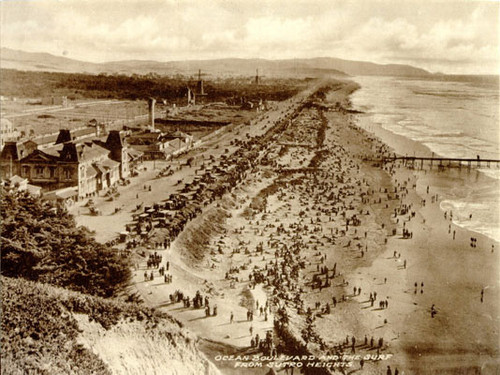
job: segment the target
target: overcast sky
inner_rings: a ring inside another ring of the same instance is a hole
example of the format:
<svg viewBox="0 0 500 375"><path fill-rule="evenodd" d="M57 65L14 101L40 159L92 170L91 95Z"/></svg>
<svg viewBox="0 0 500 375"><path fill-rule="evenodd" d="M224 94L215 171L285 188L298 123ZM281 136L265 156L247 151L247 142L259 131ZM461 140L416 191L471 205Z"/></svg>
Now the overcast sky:
<svg viewBox="0 0 500 375"><path fill-rule="evenodd" d="M98 0L0 0L1 23L0 38L2 47L38 52L46 52L75 59L97 62L132 59L165 61L191 59L209 59L227 57L256 57L274 59L300 57L322 57L327 56L385 63L404 63L424 68L434 72L479 74L484 73L499 73L499 1L449 0L434 1L426 0L391 1L345 0L226 0Z"/></svg>

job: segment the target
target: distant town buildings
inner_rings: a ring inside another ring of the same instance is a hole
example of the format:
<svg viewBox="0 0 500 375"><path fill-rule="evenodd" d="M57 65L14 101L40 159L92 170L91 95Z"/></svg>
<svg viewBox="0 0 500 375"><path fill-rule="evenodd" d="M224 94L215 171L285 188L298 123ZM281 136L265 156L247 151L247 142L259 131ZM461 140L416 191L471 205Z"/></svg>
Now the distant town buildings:
<svg viewBox="0 0 500 375"><path fill-rule="evenodd" d="M88 197L92 197L116 185L120 181L137 174L143 160L166 160L190 149L196 144L193 136L179 130L180 126L197 124L202 121L194 120L161 120L175 122L173 127L169 122L170 128L178 128L174 131L161 131L155 127L155 98L148 98L148 122L146 126L134 127L125 126L122 131L115 130L107 131L106 126L97 120L92 118L85 126L71 129L62 129L55 133L36 135L34 129L26 127L20 134L14 127L11 121L1 118L0 175L2 184L7 187L25 191L67 204ZM206 96L200 70L196 89L187 88L187 96L188 104L195 105L196 95ZM65 97L41 98L41 104L50 105L65 105ZM260 108L263 104L249 103L248 109ZM174 104L171 111L178 111ZM221 122L217 126L228 125Z"/></svg>
<svg viewBox="0 0 500 375"><path fill-rule="evenodd" d="M132 149L142 153L144 160L150 160L167 159L172 156L176 155L191 148L193 144L194 140L193 136L179 131L177 131L170 133L162 133L158 131L141 131L137 132L133 131L127 138L128 143Z"/></svg>

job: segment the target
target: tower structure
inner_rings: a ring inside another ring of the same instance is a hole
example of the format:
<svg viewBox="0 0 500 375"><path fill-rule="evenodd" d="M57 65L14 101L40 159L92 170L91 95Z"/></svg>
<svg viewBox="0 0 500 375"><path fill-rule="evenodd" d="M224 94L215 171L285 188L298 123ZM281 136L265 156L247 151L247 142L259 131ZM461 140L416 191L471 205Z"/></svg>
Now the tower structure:
<svg viewBox="0 0 500 375"><path fill-rule="evenodd" d="M153 98L149 98L148 101L148 122L150 127L154 130L155 128L155 106L156 100Z"/></svg>
<svg viewBox="0 0 500 375"><path fill-rule="evenodd" d="M197 95L205 95L204 90L204 83L201 77L201 70L200 68L198 73L197 90Z"/></svg>

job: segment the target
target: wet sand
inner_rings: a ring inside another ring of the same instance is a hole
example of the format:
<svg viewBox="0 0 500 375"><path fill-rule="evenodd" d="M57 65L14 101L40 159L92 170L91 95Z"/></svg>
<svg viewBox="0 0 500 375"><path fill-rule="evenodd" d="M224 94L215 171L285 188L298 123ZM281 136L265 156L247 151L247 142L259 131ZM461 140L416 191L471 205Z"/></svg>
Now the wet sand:
<svg viewBox="0 0 500 375"><path fill-rule="evenodd" d="M401 167L396 178L401 182L407 175L413 175L416 181L416 190L408 197L418 209L416 218L405 225L414 233L413 240L404 240L397 237L389 239L387 250L380 260L380 269L387 268L391 261L397 263L395 259L387 259L384 265L383 258L391 258L394 251L400 251L408 263L407 269L396 271L397 265L389 266L402 285L399 292L402 304L408 305L402 310L404 319L398 318L395 322L395 331L400 338L398 346L407 354L406 367L413 373L429 374L482 373L496 373L499 368L498 354L499 334L499 274L498 251L492 252L492 244L496 250L499 244L490 238L454 225L448 211L446 220L439 204L450 195L447 189L456 189L458 184L474 184L480 176L477 171L457 170L440 172L425 165L423 170L412 170ZM376 132L387 144L396 145L400 154L404 149L408 155L431 154L428 149L408 139L377 128ZM438 312L434 318L430 318L430 308L434 303ZM471 237L476 239L477 247L470 247ZM484 289L484 299L481 303L481 289ZM439 198L432 202L437 193ZM427 203L422 206L423 198ZM419 287L424 281L424 288Z"/></svg>

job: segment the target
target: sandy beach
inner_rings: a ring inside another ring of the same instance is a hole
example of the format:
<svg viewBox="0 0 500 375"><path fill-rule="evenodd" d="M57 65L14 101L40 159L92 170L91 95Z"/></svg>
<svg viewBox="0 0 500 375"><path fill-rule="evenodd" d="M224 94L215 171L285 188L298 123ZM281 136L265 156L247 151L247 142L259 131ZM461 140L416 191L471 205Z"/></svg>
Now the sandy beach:
<svg viewBox="0 0 500 375"><path fill-rule="evenodd" d="M225 373L265 374L270 367L240 369L246 363L217 360L215 354L254 354L266 352L268 332L272 332L272 350L288 354L298 348L312 355L360 355L365 361L355 360L344 362L337 370L347 373L385 374L387 366L406 374L442 374L495 373L498 369L498 250L498 244L485 237L455 226L438 206L444 195L427 189L435 172L412 170L397 164L380 165L362 160L394 152L387 145L397 144L409 154L422 151L412 142L389 133L373 134L356 125L358 115L349 112L348 96L357 86L345 82L332 84L326 96L316 95L299 105L309 93L305 93L255 121L250 127L229 129L190 153L198 161L191 167L181 166L187 155L178 160L179 168L171 177L148 180L154 173L150 170L122 191L117 201L103 203L103 212L117 204L125 207L120 213L98 218L82 215L76 220L94 229L101 240L111 239L130 221L137 199L149 206L179 191L197 175L216 163L222 154L229 155L241 149L248 155L257 155L248 171L221 197L206 205L200 214L188 222L166 249L156 246L157 240L140 249L147 255L136 263L133 288L141 295L146 304L168 312L201 338L200 345L210 359ZM156 252L162 258L157 268L147 266L147 257ZM199 309L182 301L198 294L204 302ZM113 233L103 231L102 225L113 221ZM164 268L173 281L166 283L159 267ZM152 192L143 191L143 184L152 185ZM325 111L325 105L334 106L340 109ZM476 239L477 247L471 248L471 237ZM286 341L287 334L294 338L293 344ZM247 140L241 147L236 139Z"/></svg>

